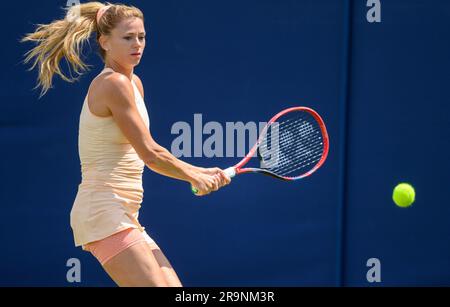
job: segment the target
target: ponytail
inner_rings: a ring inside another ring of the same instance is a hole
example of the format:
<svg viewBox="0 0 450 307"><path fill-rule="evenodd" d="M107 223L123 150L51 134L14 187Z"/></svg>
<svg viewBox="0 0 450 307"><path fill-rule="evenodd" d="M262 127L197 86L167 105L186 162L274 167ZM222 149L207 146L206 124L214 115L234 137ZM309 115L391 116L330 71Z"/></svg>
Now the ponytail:
<svg viewBox="0 0 450 307"><path fill-rule="evenodd" d="M96 12L105 5L99 2L90 2L88 3L72 6L68 9L64 19L54 21L49 24L38 24L36 30L32 33L26 34L21 40L21 42L31 41L37 43L35 47L26 53L24 63L28 63L34 59L32 67L28 70L34 69L38 65L39 71L37 87L42 87L40 98L52 87L52 79L55 72L64 80L68 82L78 81L78 77L68 77L61 71L60 64L61 59L65 57L70 66L76 74L80 75L87 70L89 65L85 64L80 57L80 54L85 41L89 39L96 26Z"/></svg>

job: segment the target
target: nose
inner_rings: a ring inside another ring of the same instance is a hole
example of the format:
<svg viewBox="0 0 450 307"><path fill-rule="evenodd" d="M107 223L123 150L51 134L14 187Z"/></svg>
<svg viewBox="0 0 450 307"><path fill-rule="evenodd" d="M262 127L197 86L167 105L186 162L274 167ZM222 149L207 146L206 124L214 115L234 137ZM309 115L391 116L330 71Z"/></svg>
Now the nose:
<svg viewBox="0 0 450 307"><path fill-rule="evenodd" d="M140 41L139 37L136 37L133 41L133 46L137 46L138 47L144 44L143 43L143 42Z"/></svg>

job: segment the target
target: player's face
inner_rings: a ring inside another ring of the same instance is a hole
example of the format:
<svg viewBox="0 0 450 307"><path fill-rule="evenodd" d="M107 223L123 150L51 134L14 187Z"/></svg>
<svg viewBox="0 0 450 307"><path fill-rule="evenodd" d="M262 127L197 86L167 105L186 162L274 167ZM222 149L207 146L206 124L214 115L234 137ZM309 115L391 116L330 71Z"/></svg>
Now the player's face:
<svg viewBox="0 0 450 307"><path fill-rule="evenodd" d="M111 31L110 35L106 38L104 46L106 46L107 52L107 57L125 67L133 67L139 64L142 57L146 42L145 35L146 35L143 21L139 18L133 17L122 21Z"/></svg>

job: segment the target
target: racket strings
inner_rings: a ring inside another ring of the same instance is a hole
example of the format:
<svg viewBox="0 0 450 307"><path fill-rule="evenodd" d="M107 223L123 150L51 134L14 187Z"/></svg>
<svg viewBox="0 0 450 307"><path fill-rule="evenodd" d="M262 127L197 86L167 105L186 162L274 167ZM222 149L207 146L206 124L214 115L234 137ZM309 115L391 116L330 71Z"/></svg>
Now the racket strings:
<svg viewBox="0 0 450 307"><path fill-rule="evenodd" d="M313 142L312 145L305 144L303 140L297 140L296 143L289 143L289 148L283 152L284 156L296 154L301 156L302 155L310 154L315 151L321 151L322 144L321 139L317 138L318 139L311 139L311 141L308 141L309 143ZM265 164L268 167L273 167L277 166L280 168L284 163L283 162L288 160L279 157L274 162L273 157L279 154L276 149L272 150L268 149L268 151L270 158L266 156L262 157L264 161L268 160L270 162Z"/></svg>
<svg viewBox="0 0 450 307"><path fill-rule="evenodd" d="M278 136L275 137L271 136L267 138L270 138L270 145L268 144L269 140L264 140L264 142L261 142L259 146L262 148L267 149L269 150L269 146L272 148L277 146L278 144L290 141L293 137L292 134L287 135L285 134L280 137ZM302 141L313 142L312 138L314 135L318 135L321 139L321 136L319 132L314 130L308 129L309 130L304 129L306 130L300 131L298 132L303 135L301 139L297 139L294 141Z"/></svg>
<svg viewBox="0 0 450 307"><path fill-rule="evenodd" d="M280 130L286 131L287 129L292 130L297 130L297 132L303 134L307 132L311 132L315 131L311 125L306 124L301 121L297 121L297 124L292 123L292 125L284 126L274 127L270 130L267 132L266 136L260 144L260 146L267 146L270 140L270 142L272 142L276 141L277 142L287 138L288 137L292 137L286 133L285 134L280 136ZM272 129L276 131L272 134ZM275 134L275 137L272 135Z"/></svg>
<svg viewBox="0 0 450 307"><path fill-rule="evenodd" d="M269 165L263 163L263 168L271 169L273 171L279 174L287 175L293 172L298 171L302 169L307 167L313 163L318 162L322 156L322 145L318 145L316 148L312 148L308 153L301 153L297 156L302 158L294 159L290 158L278 159L282 161L277 161Z"/></svg>
<svg viewBox="0 0 450 307"><path fill-rule="evenodd" d="M300 130L299 134L301 134L302 138L294 138L292 134L282 135L279 137L270 136L270 141L271 145L269 150L268 140L260 144L260 148L264 153L268 153L270 156L274 156L271 154L278 154L279 152L278 147L287 147L287 149L283 149L283 154L292 154L295 150L299 154L303 154L303 151L298 151L299 149L298 147L306 148L312 143L320 143L321 136L318 132L310 129L306 129Z"/></svg>
<svg viewBox="0 0 450 307"><path fill-rule="evenodd" d="M295 157L290 157L282 158L281 161L270 167L269 168L274 172L282 176L288 176L292 177L291 174L296 173L296 175L307 172L305 169L309 168L313 164L314 164L320 160L322 156L322 152L320 148L320 151L315 152L309 151L307 155L299 155Z"/></svg>
<svg viewBox="0 0 450 307"><path fill-rule="evenodd" d="M305 130L310 131L314 129L312 124L307 120L305 120L305 118L299 116L295 119L288 119L282 122L281 123L277 122L272 123L268 130L267 129L266 136L261 143L266 143L270 140L274 138L272 137L266 137L271 134L274 129L275 133L279 135L279 131L292 131L297 130L297 133L303 133ZM302 127L299 130L298 127Z"/></svg>
<svg viewBox="0 0 450 307"><path fill-rule="evenodd" d="M296 137L296 140L299 141L313 142L311 134L316 134L321 138L320 132L316 129L309 123L305 123L304 120L297 120L295 125L291 124L286 126L284 125L280 125L274 129L276 133L272 133L273 129L269 129L263 140L261 141L259 145L261 148L268 149L269 143L272 148L289 141L295 138L296 133L301 137ZM275 134L275 137L272 135Z"/></svg>
<svg viewBox="0 0 450 307"><path fill-rule="evenodd" d="M268 129L262 140L259 144L258 153L261 159L262 168L267 169L281 176L291 177L290 175L294 174L298 175L312 168L321 158L324 152L323 139L320 127L310 114L303 112L295 112L294 116L283 121L273 123Z"/></svg>
<svg viewBox="0 0 450 307"><path fill-rule="evenodd" d="M293 130L297 127L301 125L304 126L307 124L304 119L290 119L280 123L276 122L272 123L268 130L267 129L266 135L270 135L273 130L277 131L277 132L281 130ZM271 138L269 138L265 137L263 141L264 142Z"/></svg>
<svg viewBox="0 0 450 307"><path fill-rule="evenodd" d="M322 157L322 153L315 155L309 158L305 158L305 159L289 165L286 166L288 167L278 169L274 169L273 171L279 174L283 174L283 176L287 176L292 173L296 172L308 167L313 164L315 165L320 159Z"/></svg>
<svg viewBox="0 0 450 307"><path fill-rule="evenodd" d="M322 155L321 146L323 146L318 144L310 149L305 149L297 155L304 157L306 161L307 158L308 159L318 153L320 157L321 153ZM289 164L292 160L284 159L285 160L279 159L276 160L270 163L265 163L264 166L265 168L282 169ZM305 160L301 159L295 164L298 164L298 162L302 162Z"/></svg>

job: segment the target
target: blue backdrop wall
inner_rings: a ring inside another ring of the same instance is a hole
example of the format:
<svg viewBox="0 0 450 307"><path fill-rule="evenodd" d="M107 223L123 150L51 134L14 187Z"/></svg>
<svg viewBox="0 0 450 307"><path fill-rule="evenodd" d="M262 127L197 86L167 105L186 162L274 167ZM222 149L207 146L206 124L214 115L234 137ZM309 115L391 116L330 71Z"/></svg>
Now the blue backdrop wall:
<svg viewBox="0 0 450 307"><path fill-rule="evenodd" d="M193 124L194 114L201 113L204 121L231 122L266 121L281 109L297 105L309 106L317 110L326 121L331 140L329 157L324 167L306 180L288 184L261 176L241 176L223 190L203 198L194 197L185 183L162 177L147 169L144 174L144 197L140 217L141 222L167 255L185 286L299 286L450 285L449 203L446 197L449 182L450 110L448 86L450 65L450 5L448 1L399 0L381 1L381 23L367 22L367 1L305 0L186 1L176 0L153 1L122 1L140 7L145 14L148 37L145 54L135 72L143 81L153 137L168 149L176 136L171 134L171 126L180 120ZM20 36L34 29L34 24L50 22L61 17L66 1L28 2L18 11L16 3L6 1L4 9L10 13L3 18L8 26L0 52L4 62L1 73L0 133L1 209L0 237L3 247L0 256L0 286L109 286L114 285L92 256L74 246L69 216L81 177L77 146L79 115L84 97L91 80L103 67L94 44L86 47L86 61L94 67L77 82L71 85L56 78L54 86L40 101L34 87L37 74L21 64L24 53L32 46L19 43ZM393 186L405 180L416 187L417 201L410 209L400 209L394 205L391 198ZM240 159L199 157L184 159L197 165L227 167ZM81 283L70 283L66 280L67 260L78 258L81 264ZM381 265L381 283L369 283L367 260L377 258Z"/></svg>

